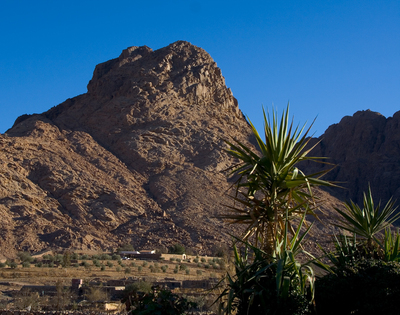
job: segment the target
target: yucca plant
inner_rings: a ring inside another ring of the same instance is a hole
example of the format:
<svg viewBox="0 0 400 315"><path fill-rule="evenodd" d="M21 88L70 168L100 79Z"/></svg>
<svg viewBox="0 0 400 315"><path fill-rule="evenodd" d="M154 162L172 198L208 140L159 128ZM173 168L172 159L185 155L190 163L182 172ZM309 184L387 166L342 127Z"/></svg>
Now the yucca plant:
<svg viewBox="0 0 400 315"><path fill-rule="evenodd" d="M227 152L238 160L237 164L230 168L230 174L236 177L236 192L233 197L235 202L234 206L227 206L232 211L222 217L233 223L245 225L245 231L242 237L245 241L253 238L256 246L260 246L270 254L277 239L281 239L285 225L285 214L288 210L289 230L293 233L290 221L295 217L300 217L305 213L315 215L316 202L311 187L321 185L330 186L334 184L319 178L328 171L307 175L296 166L302 161L321 161L322 157L309 157L309 152L315 147L309 145L310 138L308 134L312 125L303 133L305 126L293 128L293 121L289 123L289 104L278 123L277 113L273 112L272 121L263 109L265 141L263 141L252 123L250 122L251 127L258 144L259 152L253 150L237 140L227 141L230 148Z"/></svg>
<svg viewBox="0 0 400 315"><path fill-rule="evenodd" d="M361 208L352 201L345 203L345 210L335 209L341 215L340 222L335 224L337 226L345 230L355 234L363 238L368 249L373 249L374 243L379 245L379 241L376 237L377 233L381 232L392 224L400 217L400 213L395 213L397 207L394 207L394 202L391 197L382 210L380 210L380 203L375 207L372 195L371 189L369 186L368 192L363 194L363 208Z"/></svg>
<svg viewBox="0 0 400 315"><path fill-rule="evenodd" d="M302 252L301 243L309 231L311 226L306 229L304 233L300 233L305 218L304 214L295 232L295 236L288 242L288 223L285 224L284 236L281 241L276 242L272 256L261 249L252 245L248 242L236 238L236 244L234 245L235 271L234 275L227 274L227 287L219 297L221 311L226 315L236 313L237 315L258 314L311 314L314 294L314 277L313 270L306 264L301 264L296 257ZM242 252L237 247L238 242L244 244L245 248Z"/></svg>
<svg viewBox="0 0 400 315"><path fill-rule="evenodd" d="M324 253L323 258L327 258L330 262L328 264L324 262L320 259L315 258L314 256L310 255L314 259L313 264L330 273L334 273L338 270L353 263L363 255L360 255L360 248L357 244L357 239L355 234L351 237L342 234L338 236L334 235L333 238L333 242L335 249L332 253L326 250L318 244L319 247L322 251Z"/></svg>
<svg viewBox="0 0 400 315"><path fill-rule="evenodd" d="M380 247L382 248L384 257L382 258L387 262L391 261L395 261L399 262L400 260L400 238L399 229L397 229L397 232L392 233L392 232L389 226L385 230L385 236L384 234L383 244L379 243Z"/></svg>

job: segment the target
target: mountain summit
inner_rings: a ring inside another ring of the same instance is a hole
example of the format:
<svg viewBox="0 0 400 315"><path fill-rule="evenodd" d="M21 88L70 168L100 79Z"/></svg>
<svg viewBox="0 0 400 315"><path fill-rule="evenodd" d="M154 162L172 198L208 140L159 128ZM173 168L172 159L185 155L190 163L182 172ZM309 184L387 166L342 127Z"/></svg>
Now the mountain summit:
<svg viewBox="0 0 400 315"><path fill-rule="evenodd" d="M145 46L126 48L118 58L97 65L88 87L88 92L68 100L42 114L26 115L19 117L12 128L0 137L0 210L2 215L0 247L11 253L17 250L38 250L49 247L88 249L104 249L131 242L136 247L167 247L175 243L181 243L200 252L208 250L216 243L229 242L228 229L216 216L224 207L220 204L229 202L224 192L230 187L223 170L232 165L232 161L222 149L226 147L224 140L233 137L249 144L251 131L215 62L204 50L182 40L155 51Z"/></svg>
<svg viewBox="0 0 400 315"><path fill-rule="evenodd" d="M96 66L86 93L68 100L41 114L25 115L18 118L13 127L0 137L0 249L10 258L18 251L37 251L45 248L105 250L129 243L138 249L146 247L164 249L174 244L180 243L200 254L209 254L214 245L223 246L231 243L230 234L239 232L217 218L233 200L226 195L232 185L223 172L235 163L224 150L227 146L224 140L236 139L248 146L255 144L250 127L238 107L238 103L226 85L220 69L206 51L187 42L180 41L155 51L146 46L126 48L119 57ZM377 113L364 111L342 119L340 123L329 127L318 143L311 155L332 157L330 162L338 165L325 179L346 182L347 190L336 189L333 193L341 199L356 199L370 182L376 199L399 195L399 175L397 170L400 142L398 135L400 113L388 119ZM324 191L316 190L316 194L326 201L324 208L328 218L330 209L342 206L339 201ZM332 230L316 221L310 236L311 240L328 238ZM319 165L304 165L306 173L320 170Z"/></svg>

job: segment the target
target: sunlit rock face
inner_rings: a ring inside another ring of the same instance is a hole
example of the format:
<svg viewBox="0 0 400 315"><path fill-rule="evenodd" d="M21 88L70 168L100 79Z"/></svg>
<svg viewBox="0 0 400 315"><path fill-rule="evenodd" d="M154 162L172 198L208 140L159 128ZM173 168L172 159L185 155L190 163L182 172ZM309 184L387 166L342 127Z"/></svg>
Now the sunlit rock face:
<svg viewBox="0 0 400 315"><path fill-rule="evenodd" d="M123 51L119 57L96 66L86 94L72 98L42 114L21 116L7 133L0 137L1 158L0 167L0 210L2 214L0 248L6 248L9 254L19 250L39 250L47 247L89 249L103 249L117 246L123 243L131 243L137 247L167 247L175 243L181 243L200 252L208 252L214 244L231 242L228 233L234 231L218 218L218 213L225 210L224 204L232 203L225 193L231 185L222 171L231 166L233 162L224 151L227 146L224 141L233 137L249 145L251 131L215 62L204 50L186 42L180 41L155 51L147 47L131 47Z"/></svg>

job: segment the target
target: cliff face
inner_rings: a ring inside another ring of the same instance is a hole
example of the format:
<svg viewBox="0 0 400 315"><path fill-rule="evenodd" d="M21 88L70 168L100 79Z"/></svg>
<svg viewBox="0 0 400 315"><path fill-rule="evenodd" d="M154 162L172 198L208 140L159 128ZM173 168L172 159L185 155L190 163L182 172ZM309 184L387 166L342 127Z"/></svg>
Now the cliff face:
<svg viewBox="0 0 400 315"><path fill-rule="evenodd" d="M357 203L362 204L362 193L368 189L368 184L370 184L374 198L378 203L379 199L386 203L391 196L400 201L400 112L395 113L392 117L386 118L378 113L369 110L356 112L352 117L346 116L337 124L330 126L322 136L314 141L321 141L310 155L329 157L327 161L338 166L327 175L328 179L340 182L345 189L332 191L340 199L352 200ZM309 171L318 170L318 166L310 166Z"/></svg>
<svg viewBox="0 0 400 315"><path fill-rule="evenodd" d="M227 232L232 230L215 217L224 208L221 204L230 203L225 194L230 185L221 171L232 165L232 161L223 150L226 146L223 140L234 137L248 144L251 132L217 65L205 51L186 42L177 42L153 52L149 47L129 47L117 58L96 66L86 94L70 99L42 114L21 116L7 133L0 137L0 210L2 214L0 247L11 253L16 250L39 250L46 247L66 247L96 249L114 247L129 242L138 248L149 247L167 247L177 242L204 253L217 243L230 242Z"/></svg>
<svg viewBox="0 0 400 315"><path fill-rule="evenodd" d="M106 249L128 243L137 248L164 248L179 242L200 253L209 253L212 246L230 244L230 234L238 234L236 227L225 224L217 216L233 203L227 195L231 185L223 171L233 165L234 161L225 153L226 145L224 141L234 138L249 146L255 143L248 124L240 111L236 100L226 86L220 70L210 56L202 49L181 41L155 51L147 47L129 47L119 57L96 66L87 93L68 100L44 113L19 117L12 128L0 137L0 249L9 257L21 250L37 251L45 248ZM357 201L370 180L375 197L386 198L392 195L400 197L398 159L400 148L399 113L388 119L369 111L356 113L353 117L345 117L339 124L331 126L322 137L312 155L328 156L338 167L328 175L330 180L343 181L348 189L331 191L338 196ZM340 202L325 192L317 189L316 194L325 201L324 209L328 221L332 207L340 207ZM317 222L312 230L311 240L325 241L333 229ZM305 165L307 172L320 169L320 165ZM310 242L309 246L316 248L315 242Z"/></svg>

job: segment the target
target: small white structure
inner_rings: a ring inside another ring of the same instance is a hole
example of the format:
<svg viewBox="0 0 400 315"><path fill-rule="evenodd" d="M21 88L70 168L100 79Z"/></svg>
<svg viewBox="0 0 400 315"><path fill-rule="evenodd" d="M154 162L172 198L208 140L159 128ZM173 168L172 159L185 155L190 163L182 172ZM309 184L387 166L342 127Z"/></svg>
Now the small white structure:
<svg viewBox="0 0 400 315"><path fill-rule="evenodd" d="M137 255L140 255L140 252L138 251L120 251L119 254L120 255L122 259L128 259L133 258Z"/></svg>

